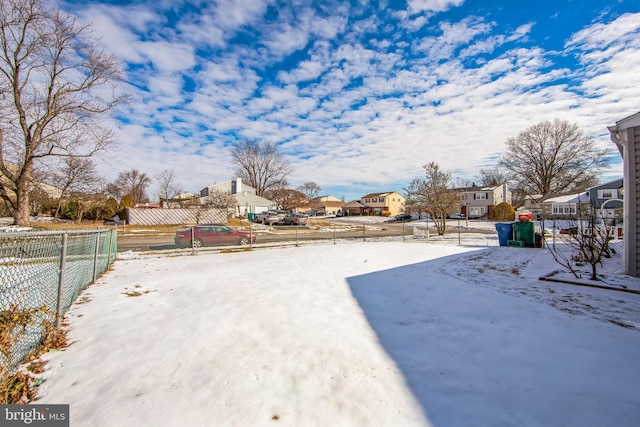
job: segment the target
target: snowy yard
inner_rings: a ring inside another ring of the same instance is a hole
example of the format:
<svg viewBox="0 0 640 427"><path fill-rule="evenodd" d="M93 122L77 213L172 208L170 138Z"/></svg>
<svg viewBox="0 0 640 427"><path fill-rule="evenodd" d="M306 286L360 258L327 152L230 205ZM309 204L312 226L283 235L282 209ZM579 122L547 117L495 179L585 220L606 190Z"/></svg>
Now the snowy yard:
<svg viewBox="0 0 640 427"><path fill-rule="evenodd" d="M640 295L537 280L558 267L547 250L497 247L495 241L478 247L458 246L454 236L448 240L371 241L172 257L144 256L120 261L79 299L68 315L70 348L43 356L49 361L37 403L69 403L72 426L174 426L179 425L264 426L618 426L640 426L640 368ZM640 290L638 280L614 274L620 267L620 259L610 259L604 269L609 279Z"/></svg>

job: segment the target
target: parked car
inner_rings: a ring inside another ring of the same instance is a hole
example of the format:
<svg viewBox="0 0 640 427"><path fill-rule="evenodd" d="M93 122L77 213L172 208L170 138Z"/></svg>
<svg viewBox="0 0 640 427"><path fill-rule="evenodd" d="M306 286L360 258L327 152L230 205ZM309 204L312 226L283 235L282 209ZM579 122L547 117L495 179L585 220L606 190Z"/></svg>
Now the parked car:
<svg viewBox="0 0 640 427"><path fill-rule="evenodd" d="M577 235L578 233L578 227L567 227L569 228L564 228L559 230L560 235L561 234L568 235Z"/></svg>
<svg viewBox="0 0 640 427"><path fill-rule="evenodd" d="M239 231L222 224L201 224L193 227L189 227L185 229L177 230L174 239L176 246L181 247L199 247L213 245L247 245L255 242L256 237L249 232Z"/></svg>
<svg viewBox="0 0 640 427"><path fill-rule="evenodd" d="M103 220L104 225L124 225L124 221L120 219L117 215L114 216Z"/></svg>
<svg viewBox="0 0 640 427"><path fill-rule="evenodd" d="M265 224L282 224L286 213L282 211L265 211L256 215L255 222Z"/></svg>
<svg viewBox="0 0 640 427"><path fill-rule="evenodd" d="M453 219L464 219L467 217L461 213L455 213L450 215L446 218Z"/></svg>
<svg viewBox="0 0 640 427"><path fill-rule="evenodd" d="M405 214L399 214L394 217L396 221L410 221L412 220L412 216L409 214L403 213Z"/></svg>
<svg viewBox="0 0 640 427"><path fill-rule="evenodd" d="M285 216L283 220L283 224L286 225L306 225L306 215L301 214L297 213L290 213Z"/></svg>
<svg viewBox="0 0 640 427"><path fill-rule="evenodd" d="M267 211L263 211L254 215L253 221L259 223L267 216L268 216L269 212Z"/></svg>

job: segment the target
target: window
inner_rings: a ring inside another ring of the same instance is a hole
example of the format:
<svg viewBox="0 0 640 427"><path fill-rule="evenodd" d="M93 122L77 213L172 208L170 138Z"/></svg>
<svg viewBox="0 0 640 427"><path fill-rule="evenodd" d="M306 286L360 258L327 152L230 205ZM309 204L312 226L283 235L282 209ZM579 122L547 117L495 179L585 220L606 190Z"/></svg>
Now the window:
<svg viewBox="0 0 640 427"><path fill-rule="evenodd" d="M598 198L601 199L607 199L616 198L617 196L617 189L601 189L603 190L598 190Z"/></svg>
<svg viewBox="0 0 640 427"><path fill-rule="evenodd" d="M558 215L563 215L576 214L577 210L576 208L576 204L572 203L567 203L565 204L553 204L552 207L552 213Z"/></svg>
<svg viewBox="0 0 640 427"><path fill-rule="evenodd" d="M485 212L485 207L470 207L470 215L483 215L487 212Z"/></svg>
<svg viewBox="0 0 640 427"><path fill-rule="evenodd" d="M474 196L474 200L486 200L487 198L487 194L485 193L475 193Z"/></svg>

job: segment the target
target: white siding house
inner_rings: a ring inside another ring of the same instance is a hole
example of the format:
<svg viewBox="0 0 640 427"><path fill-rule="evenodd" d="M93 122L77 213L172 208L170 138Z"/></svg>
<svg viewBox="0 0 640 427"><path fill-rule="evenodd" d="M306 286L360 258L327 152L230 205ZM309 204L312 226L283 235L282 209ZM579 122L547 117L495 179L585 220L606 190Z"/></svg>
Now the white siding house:
<svg viewBox="0 0 640 427"><path fill-rule="evenodd" d="M623 211L624 223L624 267L626 273L636 277L640 277L640 206L637 202L640 191L638 183L640 179L640 111L617 122L608 128L612 142L616 144L623 159L624 203Z"/></svg>
<svg viewBox="0 0 640 427"><path fill-rule="evenodd" d="M209 194L215 190L227 192L235 196L237 203L233 210L233 215L247 217L249 213L257 213L271 209L276 207L275 203L270 200L264 198L257 195L255 189L244 184L241 178L235 178L237 179L207 186L200 191L200 199L202 204L206 204Z"/></svg>

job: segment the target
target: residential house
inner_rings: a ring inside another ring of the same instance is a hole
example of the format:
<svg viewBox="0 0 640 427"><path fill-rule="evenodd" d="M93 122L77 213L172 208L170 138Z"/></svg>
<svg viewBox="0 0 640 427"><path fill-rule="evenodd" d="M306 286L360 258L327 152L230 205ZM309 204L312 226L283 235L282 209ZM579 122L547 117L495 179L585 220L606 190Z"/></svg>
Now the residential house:
<svg viewBox="0 0 640 427"><path fill-rule="evenodd" d="M199 195L187 192L174 196L176 197L166 199L160 198L159 203L160 208L166 209L187 208L200 205Z"/></svg>
<svg viewBox="0 0 640 427"><path fill-rule="evenodd" d="M378 193L371 193L364 196L359 201L366 206L369 214L387 216L394 216L400 213L404 212L405 204L405 198L400 194L394 191L390 192Z"/></svg>
<svg viewBox="0 0 640 427"><path fill-rule="evenodd" d="M345 216L364 215L368 212L368 207L359 201L355 200L348 203L344 204L341 208Z"/></svg>
<svg viewBox="0 0 640 427"><path fill-rule="evenodd" d="M625 192L627 196L623 205L623 213L624 235L628 238L624 238L624 268L626 273L636 277L640 277L640 206L637 201L640 190L638 183L640 176L640 111L617 122L614 126L608 127L610 138L616 145L623 159L623 179L626 187Z"/></svg>
<svg viewBox="0 0 640 427"><path fill-rule="evenodd" d="M596 210L596 215L607 219L622 220L621 212L623 207L622 195L623 191L623 177L591 188L588 190L591 203Z"/></svg>
<svg viewBox="0 0 640 427"><path fill-rule="evenodd" d="M265 198L258 196L255 189L243 183L241 177L234 180L228 181L217 184L210 185L200 190L200 200L201 204L206 204L208 196L216 190L227 192L234 196L237 202L233 209L230 209L230 213L239 216L248 217L249 215L276 208L275 203Z"/></svg>
<svg viewBox="0 0 640 427"><path fill-rule="evenodd" d="M309 209L317 211L323 211L327 215L335 215L342 210L342 206L345 205L345 202L338 198L330 195L316 197L310 200Z"/></svg>
<svg viewBox="0 0 640 427"><path fill-rule="evenodd" d="M457 188L453 190L458 192L460 200L459 213L478 218L485 217L490 214L495 206L505 201L511 204L511 192L509 191L507 183L490 186L477 186L474 184L469 187Z"/></svg>
<svg viewBox="0 0 640 427"><path fill-rule="evenodd" d="M565 217L576 218L580 211L579 207L581 204L590 205L589 191L564 195L553 195L545 197L540 203L541 207L541 213L543 218L552 218Z"/></svg>
<svg viewBox="0 0 640 427"><path fill-rule="evenodd" d="M30 209L35 214L42 208L42 204L46 202L46 199L60 199L63 195L63 189L45 183L35 178L30 184L29 192L31 193L30 200ZM15 202L16 198L16 193L12 190L13 184L5 175L0 172L0 183L6 192L7 197ZM19 167L15 164L4 160L4 166L8 169L10 173L17 174L19 171ZM0 214L6 215L10 214L6 208L4 203L0 202Z"/></svg>
<svg viewBox="0 0 640 427"><path fill-rule="evenodd" d="M514 208L520 208L525 210L531 212L534 218L543 218L543 210L542 201L544 200L544 196L539 194L533 195L528 195L524 197L524 202L522 206L514 206Z"/></svg>

